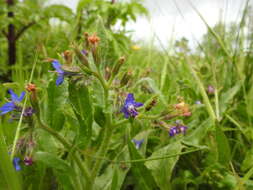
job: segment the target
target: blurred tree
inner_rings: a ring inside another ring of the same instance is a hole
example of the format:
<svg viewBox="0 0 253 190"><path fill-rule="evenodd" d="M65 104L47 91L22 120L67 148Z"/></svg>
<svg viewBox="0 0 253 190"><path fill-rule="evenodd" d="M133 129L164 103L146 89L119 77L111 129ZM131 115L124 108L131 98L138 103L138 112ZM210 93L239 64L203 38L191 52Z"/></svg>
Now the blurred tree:
<svg viewBox="0 0 253 190"><path fill-rule="evenodd" d="M148 14L147 9L140 3L143 1L137 0L133 0L126 2L119 1L115 0L108 1L102 0L80 0L77 7L77 13L76 17L77 23L76 27L77 31L76 38L78 39L80 38L80 34L82 34L83 30L87 30L87 28L92 28L96 22L98 15L103 19L103 23L104 23L107 29L112 29L112 26L119 24L124 27L128 21L136 21L137 16L140 15L146 15Z"/></svg>
<svg viewBox="0 0 253 190"><path fill-rule="evenodd" d="M70 43L77 39L81 39L84 32L96 31L101 34L101 30L108 30L107 34L111 37L106 44L107 53L109 51L112 58L114 52L129 46L130 39L125 35L126 33L125 27L127 22L131 20L135 21L137 16L141 14L147 14L147 11L140 1L134 0L126 2L120 2L116 0L80 0L75 14L69 7L61 5L49 5L49 1L43 0L8 0L0 2L0 29L2 36L5 36L6 44L0 44L0 53L8 52L8 60L5 55L0 62L2 66L0 70L0 77L2 81L7 81L12 80L12 76L11 71L14 65L17 62L20 52L22 55L23 62L31 62L34 54L34 50L37 46L44 56L55 56L59 53L69 48ZM117 25L123 26L123 30L114 30L113 26ZM3 39L0 35L0 40L3 41Z"/></svg>
<svg viewBox="0 0 253 190"><path fill-rule="evenodd" d="M186 54L190 53L189 42L189 40L184 37L183 36L180 40L176 40L175 44L176 52L178 53L182 53Z"/></svg>
<svg viewBox="0 0 253 190"><path fill-rule="evenodd" d="M13 0L6 0L4 6L4 2L1 3L0 16L1 20L5 23L1 29L2 34L6 37L8 45L8 64L9 68L5 75L2 74L1 78L5 81L11 80L11 70L12 66L16 63L16 56L17 42L22 36L26 31L34 25L37 24L43 20L48 20L55 17L65 20L69 20L73 15L72 10L62 5L55 5L45 6L46 1L38 0L25 0L21 1Z"/></svg>

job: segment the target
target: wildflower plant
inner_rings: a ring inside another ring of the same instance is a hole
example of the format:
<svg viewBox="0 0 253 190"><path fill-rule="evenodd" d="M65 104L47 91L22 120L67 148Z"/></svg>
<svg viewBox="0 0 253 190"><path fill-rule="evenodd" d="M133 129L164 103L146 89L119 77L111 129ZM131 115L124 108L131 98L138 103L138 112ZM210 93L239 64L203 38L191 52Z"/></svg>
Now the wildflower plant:
<svg viewBox="0 0 253 190"><path fill-rule="evenodd" d="M129 69L128 56L122 54L113 59L109 59L104 46L109 40L104 36L106 32L97 31L93 33L85 33L80 41L74 43L58 57L49 58L45 64L54 69L53 74L49 73L50 79L41 84L32 82L34 69L31 73L31 77L26 86L26 99L22 106L20 103L24 97L24 91L19 97L11 90L11 101L1 107L2 114L15 110L22 114L15 115L15 120L19 120L15 140L9 149L12 153L14 168L23 172L42 167L52 168L58 184L63 187L71 189L75 187L79 189L102 189L108 180L109 188L117 181L119 189L127 178L127 174L131 169L135 178L142 178L146 185L154 189L161 187L160 181L155 174L158 170L152 165L144 165L145 161L158 164L170 154L169 142L176 142L172 149L175 155L181 154L184 146L181 141L190 129L183 122L174 124L175 119L189 119L192 114L190 105L181 100L169 105L162 95L149 83L152 79L146 80L152 71L148 68L138 75L134 69ZM159 146L149 136L155 132L164 137L169 149L163 152L147 147L149 142L154 143L155 147ZM199 151L203 148L196 148L188 151ZM139 171L146 176L139 176ZM121 175L117 180L115 175ZM137 183L137 188L142 184ZM166 177L161 180L166 181Z"/></svg>

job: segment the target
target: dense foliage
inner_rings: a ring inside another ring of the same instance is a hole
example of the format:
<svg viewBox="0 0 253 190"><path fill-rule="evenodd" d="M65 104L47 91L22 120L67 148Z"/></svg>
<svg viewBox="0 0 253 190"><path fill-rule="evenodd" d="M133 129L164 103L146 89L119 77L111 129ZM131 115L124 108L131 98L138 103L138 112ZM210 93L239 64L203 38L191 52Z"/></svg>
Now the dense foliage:
<svg viewBox="0 0 253 190"><path fill-rule="evenodd" d="M2 35L0 39L1 90L0 95L0 189L18 190L23 189L101 189L110 190L127 189L146 190L160 189L165 190L192 189L248 190L253 189L252 173L253 159L252 138L253 100L252 33L250 7L246 4L240 24L228 26L221 22L212 29L197 10L196 11L209 30L194 53L188 45L188 40L184 38L175 42L172 52L163 47L158 49L151 45L136 46L124 27L129 20L135 20L138 15L147 13L146 9L136 0L126 2L93 0L80 0L76 12L62 5L49 5L39 0L14 1L13 5L7 5L10 1L0 2L0 19ZM10 51L10 39L8 34L13 26L15 30L14 35L19 36L15 41L17 58L14 64L10 64L8 56ZM122 29L116 30L114 25L119 23ZM15 16L8 16L11 11Z"/></svg>

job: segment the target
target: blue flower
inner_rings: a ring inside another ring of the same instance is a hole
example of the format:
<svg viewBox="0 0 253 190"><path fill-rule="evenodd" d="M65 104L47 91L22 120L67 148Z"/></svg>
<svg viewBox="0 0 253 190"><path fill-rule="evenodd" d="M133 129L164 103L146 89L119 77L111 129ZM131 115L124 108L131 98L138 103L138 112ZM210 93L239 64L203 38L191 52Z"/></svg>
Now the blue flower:
<svg viewBox="0 0 253 190"><path fill-rule="evenodd" d="M24 90L19 97L18 95L14 93L12 89L9 89L8 91L11 96L11 101L7 103L5 103L1 108L0 106L0 111L1 111L0 115L3 115L7 113L16 109L17 109L17 105L16 104L22 101L25 95L25 94Z"/></svg>
<svg viewBox="0 0 253 190"><path fill-rule="evenodd" d="M138 102L135 102L134 95L131 93L128 94L123 107L120 111L124 113L125 118L133 117L133 118L137 116L138 114L136 107L137 108L143 106L143 104Z"/></svg>
<svg viewBox="0 0 253 190"><path fill-rule="evenodd" d="M178 127L174 126L170 128L169 133L169 134L171 137L176 135L178 132L177 133L177 128Z"/></svg>
<svg viewBox="0 0 253 190"><path fill-rule="evenodd" d="M20 159L21 158L15 157L14 156L13 163L14 167L16 171L20 171L21 170L21 166L19 165Z"/></svg>
<svg viewBox="0 0 253 190"><path fill-rule="evenodd" d="M61 85L64 81L64 77L67 76L71 76L78 75L78 73L65 71L62 69L62 65L58 62L60 61L55 60L53 62L52 60L52 65L55 69L58 75L56 82L57 87L58 86Z"/></svg>
<svg viewBox="0 0 253 190"><path fill-rule="evenodd" d="M52 63L52 65L55 69L58 74L57 80L56 81L56 85L58 86L62 84L64 80L64 75L65 75L67 74L63 71L65 70L62 70L62 65L56 60L55 59Z"/></svg>
<svg viewBox="0 0 253 190"><path fill-rule="evenodd" d="M141 146L144 141L144 139L139 140L133 139L132 142L134 142L136 149L140 149Z"/></svg>
<svg viewBox="0 0 253 190"><path fill-rule="evenodd" d="M185 134L187 129L188 129L188 127L183 125L177 124L176 126L172 126L169 131L169 135L172 137L176 135L176 134L180 134L181 133Z"/></svg>

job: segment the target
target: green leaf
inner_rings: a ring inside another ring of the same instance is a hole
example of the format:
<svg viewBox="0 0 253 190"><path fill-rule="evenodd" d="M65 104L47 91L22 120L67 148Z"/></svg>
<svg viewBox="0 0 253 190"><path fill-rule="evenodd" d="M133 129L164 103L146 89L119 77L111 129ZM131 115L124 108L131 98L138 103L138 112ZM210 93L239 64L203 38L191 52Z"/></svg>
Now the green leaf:
<svg viewBox="0 0 253 190"><path fill-rule="evenodd" d="M114 171L114 172L111 185L111 190L117 190L118 188L117 189L118 179L118 172L116 168Z"/></svg>
<svg viewBox="0 0 253 190"><path fill-rule="evenodd" d="M95 182L96 186L97 189L110 190L116 190L121 189L122 186L126 176L130 168L130 164L126 163L126 164L121 163L123 164L116 164L118 165L112 164L108 165L106 169L104 170L103 174L98 177ZM129 159L129 153L126 145L124 147L117 155L114 159L114 161L130 160Z"/></svg>
<svg viewBox="0 0 253 190"><path fill-rule="evenodd" d="M5 189L2 185L1 188L2 189L17 190L21 190L21 187L19 179L17 173L14 169L14 168L10 159L10 155L8 153L7 147L4 141L4 136L2 135L2 131L0 131L0 156L1 154L0 161L0 172L1 182L2 180L6 183L3 183L7 186ZM0 183L1 186L2 184L2 183Z"/></svg>
<svg viewBox="0 0 253 190"><path fill-rule="evenodd" d="M148 168L143 164L145 163L140 162L138 163L134 162L130 164L132 165L131 170L133 173L134 178L136 181L137 185L137 189L144 190L151 190L156 188L156 184L154 179L151 173ZM129 141L128 144L129 151L130 155L130 158L133 160L139 159L143 159L143 158L139 152L137 150L131 141Z"/></svg>
<svg viewBox="0 0 253 190"><path fill-rule="evenodd" d="M232 88L227 91L221 95L220 102L220 112L223 113L224 113L229 105L230 101L231 103L232 101L235 96L239 91L241 88L241 82L237 84Z"/></svg>
<svg viewBox="0 0 253 190"><path fill-rule="evenodd" d="M204 121L199 125L197 125L197 128L192 132L186 136L183 142L188 145L195 146L195 147L197 146L201 146L201 144L200 144L202 140L206 137L208 130L210 130L212 125L212 121L209 119L208 119Z"/></svg>
<svg viewBox="0 0 253 190"><path fill-rule="evenodd" d="M73 14L72 9L69 8L69 7L62 5L51 5L49 6L44 8L43 12L43 16L47 18L56 18L60 19L64 21L71 22L73 17Z"/></svg>
<svg viewBox="0 0 253 190"><path fill-rule="evenodd" d="M61 113L57 112L59 113L55 114L55 116L52 128L57 129L55 130L60 131L64 125L65 121L65 115L64 114L60 112Z"/></svg>
<svg viewBox="0 0 253 190"><path fill-rule="evenodd" d="M46 152L42 152L40 151L35 153L34 158L35 160L43 163L49 167L53 168L60 172L66 172L70 175L74 175L74 171L73 170L67 162L59 158L55 155L51 153Z"/></svg>
<svg viewBox="0 0 253 190"><path fill-rule="evenodd" d="M218 154L218 159L220 163L224 165L228 165L231 159L231 152L228 140L226 136L219 126L216 126L216 138Z"/></svg>
<svg viewBox="0 0 253 190"><path fill-rule="evenodd" d="M72 183L71 179L68 174L68 173L59 172L55 172L55 174L58 180L59 180L59 184L61 185L64 190L75 189Z"/></svg>
<svg viewBox="0 0 253 190"><path fill-rule="evenodd" d="M63 127L65 121L64 116L61 110L66 101L66 85L62 84L61 86L56 86L55 81L51 80L48 86L47 92L48 96L48 100L46 112L47 119L46 120L48 125L53 128L59 130Z"/></svg>
<svg viewBox="0 0 253 190"><path fill-rule="evenodd" d="M77 12L81 11L89 6L89 4L93 1L91 0L79 0L77 7Z"/></svg>
<svg viewBox="0 0 253 190"><path fill-rule="evenodd" d="M79 130L78 138L81 143L87 144L91 138L92 133L93 115L93 109L91 100L89 90L85 85L78 85L74 82L70 82L69 87L69 98L72 105L72 107L77 118L79 122L80 127Z"/></svg>
<svg viewBox="0 0 253 190"><path fill-rule="evenodd" d="M179 157L180 156L175 156L175 157L157 160L146 162L145 166L146 165L151 171L152 169L152 173L157 183L161 190L166 190L170 189L169 186L172 173L177 161L178 161ZM162 156L175 154L179 154L181 151L183 147L180 142L175 142L172 144L170 144L154 152L150 158L160 157Z"/></svg>

